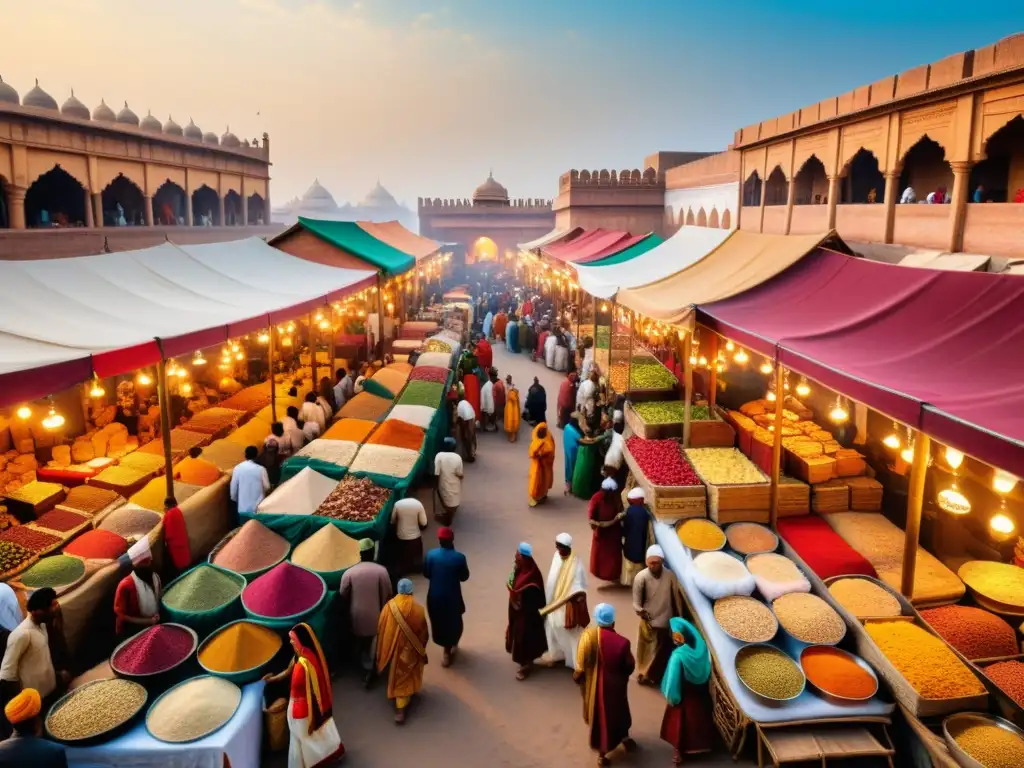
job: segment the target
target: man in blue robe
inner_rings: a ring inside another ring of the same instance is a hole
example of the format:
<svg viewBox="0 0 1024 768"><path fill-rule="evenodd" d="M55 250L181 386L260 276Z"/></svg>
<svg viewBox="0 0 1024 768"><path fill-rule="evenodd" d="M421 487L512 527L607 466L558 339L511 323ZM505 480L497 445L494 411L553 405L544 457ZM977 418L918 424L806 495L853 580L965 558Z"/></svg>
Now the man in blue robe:
<svg viewBox="0 0 1024 768"><path fill-rule="evenodd" d="M632 586L634 579L645 567L649 522L649 515L645 502L645 494L641 487L633 487L626 496L629 503L623 522L623 563L620 581L623 586Z"/></svg>
<svg viewBox="0 0 1024 768"><path fill-rule="evenodd" d="M442 667L450 666L457 652L457 647L463 631L463 616L465 608L460 585L469 579L469 571L466 556L454 549L454 534L451 528L443 527L438 530L439 547L427 553L422 571L430 583L427 598L427 610L431 627L431 639L444 649Z"/></svg>

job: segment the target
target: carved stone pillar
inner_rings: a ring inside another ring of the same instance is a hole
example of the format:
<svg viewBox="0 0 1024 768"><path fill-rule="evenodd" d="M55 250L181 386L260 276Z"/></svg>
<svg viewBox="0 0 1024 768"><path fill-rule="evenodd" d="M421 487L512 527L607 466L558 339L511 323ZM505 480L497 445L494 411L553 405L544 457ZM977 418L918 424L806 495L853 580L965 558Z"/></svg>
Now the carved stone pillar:
<svg viewBox="0 0 1024 768"><path fill-rule="evenodd" d="M948 250L952 252L959 252L963 250L963 241L971 166L970 162L952 162L951 166L954 174L954 181L951 195L950 230L950 236Z"/></svg>
<svg viewBox="0 0 1024 768"><path fill-rule="evenodd" d="M885 177L884 197L885 215L884 243L889 244L893 243L894 239L895 212L900 192L898 186L901 170L897 170L886 172Z"/></svg>
<svg viewBox="0 0 1024 768"><path fill-rule="evenodd" d="M217 226L226 226L225 213L225 200L224 196L218 196L218 217Z"/></svg>
<svg viewBox="0 0 1024 768"><path fill-rule="evenodd" d="M767 190L767 179L761 180L760 189L760 204L758 217L759 219L758 232L763 232L764 213L766 204Z"/></svg>
<svg viewBox="0 0 1024 768"><path fill-rule="evenodd" d="M149 196L144 196L144 214L145 224L148 228L154 226L153 198Z"/></svg>
<svg viewBox="0 0 1024 768"><path fill-rule="evenodd" d="M8 185L4 188L7 190L7 201L9 217L9 225L11 229L26 229L25 208L25 199L28 188L12 185Z"/></svg>
<svg viewBox="0 0 1024 768"><path fill-rule="evenodd" d="M85 218L85 226L92 229L95 225L94 220L94 212L90 193L87 191L83 191Z"/></svg>
<svg viewBox="0 0 1024 768"><path fill-rule="evenodd" d="M187 192L186 191L184 205L185 217L184 215L186 226L192 227L194 225L193 218L193 210L192 195Z"/></svg>
<svg viewBox="0 0 1024 768"><path fill-rule="evenodd" d="M248 226L248 201L244 196L241 201L242 217L242 226Z"/></svg>
<svg viewBox="0 0 1024 768"><path fill-rule="evenodd" d="M102 193L92 193L92 204L94 215L94 226L98 228L104 228L104 222L102 202Z"/></svg>
<svg viewBox="0 0 1024 768"><path fill-rule="evenodd" d="M271 221L271 203L268 192L268 195L264 202L263 209L263 225L270 225Z"/></svg>
<svg viewBox="0 0 1024 768"><path fill-rule="evenodd" d="M795 199L795 177L789 181L788 187L786 208L787 207L785 227L784 234L789 235L791 228L791 223Z"/></svg>
<svg viewBox="0 0 1024 768"><path fill-rule="evenodd" d="M839 195L839 187L840 177L838 176L828 176L828 227L830 230L835 229L837 204Z"/></svg>

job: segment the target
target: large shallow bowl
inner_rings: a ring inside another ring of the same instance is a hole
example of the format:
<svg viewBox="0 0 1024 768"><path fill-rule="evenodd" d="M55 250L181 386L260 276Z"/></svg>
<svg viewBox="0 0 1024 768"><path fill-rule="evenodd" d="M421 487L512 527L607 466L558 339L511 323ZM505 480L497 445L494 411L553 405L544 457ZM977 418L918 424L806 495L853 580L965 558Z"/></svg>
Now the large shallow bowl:
<svg viewBox="0 0 1024 768"><path fill-rule="evenodd" d="M676 527L676 533L682 545L688 549L695 556L703 552L716 551L720 551L726 547L727 539L725 532L714 522L706 518L691 518L680 521ZM722 537L721 543L715 547L705 549L692 546L685 543L682 538L681 532L688 524L693 525L707 524L713 526L718 529Z"/></svg>
<svg viewBox="0 0 1024 768"><path fill-rule="evenodd" d="M185 625L173 622L167 622L157 626L173 627L183 630L191 636L191 648L186 656L168 668L149 673L129 673L115 666L115 659L122 649L138 639L146 630L137 633L121 643L114 649L109 658L110 667L117 677L144 683L155 677L165 675L177 669L190 660L196 651L198 644L198 635L192 628ZM148 626L147 630L153 628Z"/></svg>
<svg viewBox="0 0 1024 768"><path fill-rule="evenodd" d="M713 610L715 605L722 601L731 599L738 600L750 601L764 607L773 620L775 628L771 636L762 641L752 641L737 636L729 632L718 620L717 616L715 616L716 622L725 634L740 643L747 644L754 642L768 642L777 635L779 628L779 624L777 619L769 606L761 600L752 596L738 595L732 595L714 601Z"/></svg>
<svg viewBox="0 0 1024 768"><path fill-rule="evenodd" d="M276 658L285 642L281 640L278 648L272 656L264 662L249 669L232 672L227 672L211 669L203 663L201 656L203 649L218 635L233 625L244 623L254 625L277 634L275 630L261 623L248 619L241 619L229 623L209 636L202 644L197 655L198 664L206 674L228 680L238 685L242 685L259 680L267 666Z"/></svg>
<svg viewBox="0 0 1024 768"><path fill-rule="evenodd" d="M806 678L800 665L791 657L776 646L765 643L754 643L741 648L737 653L734 662L737 666L737 678L746 690L760 701L773 706L783 705L794 700L800 696L806 688ZM799 691L794 696L784 699L778 699L767 696L751 688L743 679L738 670L738 663L742 657L758 649L766 649L780 655L790 662L800 675L803 681Z"/></svg>
<svg viewBox="0 0 1024 768"><path fill-rule="evenodd" d="M217 543L207 558L207 563L223 570L243 576L247 582L251 581L266 573L289 557L292 548L286 540L281 556L276 559L273 563L258 569L251 571L238 571L229 568L214 561L215 557L220 553L221 549L231 541L241 528L241 525L228 533Z"/></svg>
<svg viewBox="0 0 1024 768"><path fill-rule="evenodd" d="M323 603L327 596L327 585L323 577L315 571L296 565L295 568L300 568L316 576L319 580L321 588L319 596L315 602L307 608L287 616L276 617L263 615L251 609L246 605L244 597L244 590L240 600L247 618L255 622L274 629L283 630L288 630L306 616L317 610Z"/></svg>
<svg viewBox="0 0 1024 768"><path fill-rule="evenodd" d="M778 551L779 543L778 535L773 532L767 526L757 523L746 521L742 521L733 523L726 527L725 531L727 538L730 529L734 528L738 529L747 526L752 526L762 529L774 537L774 544L771 549L747 552L739 550L734 550L745 557L753 555L769 553L774 553Z"/></svg>
<svg viewBox="0 0 1024 768"><path fill-rule="evenodd" d="M203 677L211 677L208 675L201 675L195 677L189 678L181 682L169 689L158 697L153 703L146 716L146 726L147 732L153 738L163 743L177 745L192 743L207 737L221 729L229 723L237 713L238 709L241 704L241 694L239 697L239 701L231 715L222 723L209 729L205 732L190 739L185 741L167 741L156 736L149 728L149 721L150 717L161 701L165 697L180 687Z"/></svg>
<svg viewBox="0 0 1024 768"><path fill-rule="evenodd" d="M846 656L870 675L875 684L874 690L867 696L859 698L844 697L824 689L817 685L804 673L807 684L823 698L841 704L857 703L867 701L877 694L879 686L878 677L870 665L858 656L842 649L828 645L809 645L801 651L800 663L802 672L803 656L809 650L816 647L829 648L832 652Z"/></svg>
<svg viewBox="0 0 1024 768"><path fill-rule="evenodd" d="M123 734L130 728L141 712L145 710L148 702L148 693L143 685L127 679L123 682L139 687L143 697L140 705L132 715L123 721L104 732L81 739L63 739L55 735L50 729L50 717L70 700L83 691L95 685L108 682L115 678L107 678L89 682L64 695L49 710L44 723L46 734L56 741L70 746L83 747L102 743Z"/></svg>
<svg viewBox="0 0 1024 768"><path fill-rule="evenodd" d="M1005 719L986 714L968 712L950 715L944 719L942 725L943 737L951 755L958 765L964 768L987 768L983 764L968 755L957 743L951 734L951 727L975 724L985 724L995 726L1014 734L1024 742L1024 731Z"/></svg>

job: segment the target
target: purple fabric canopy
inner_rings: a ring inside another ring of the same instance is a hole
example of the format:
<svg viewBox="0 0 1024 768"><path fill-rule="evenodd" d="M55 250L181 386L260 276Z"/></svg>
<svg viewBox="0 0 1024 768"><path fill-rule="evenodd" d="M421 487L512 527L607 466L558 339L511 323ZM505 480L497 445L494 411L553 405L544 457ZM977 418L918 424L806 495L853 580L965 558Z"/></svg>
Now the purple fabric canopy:
<svg viewBox="0 0 1024 768"><path fill-rule="evenodd" d="M775 278L743 294L698 308L698 318L706 325L795 370L985 462L1024 477L1024 381L1024 276L914 269L865 260L820 249Z"/></svg>

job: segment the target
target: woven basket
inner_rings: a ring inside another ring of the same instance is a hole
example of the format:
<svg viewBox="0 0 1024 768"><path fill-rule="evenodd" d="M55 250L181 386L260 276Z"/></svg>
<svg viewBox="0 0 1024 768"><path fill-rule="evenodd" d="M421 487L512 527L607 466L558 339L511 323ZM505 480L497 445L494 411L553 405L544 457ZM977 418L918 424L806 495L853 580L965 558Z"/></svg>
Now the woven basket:
<svg viewBox="0 0 1024 768"><path fill-rule="evenodd" d="M287 698L278 698L268 706L264 706L264 730L266 738L266 747L269 752L275 753L282 752L289 746L290 738L287 720Z"/></svg>

